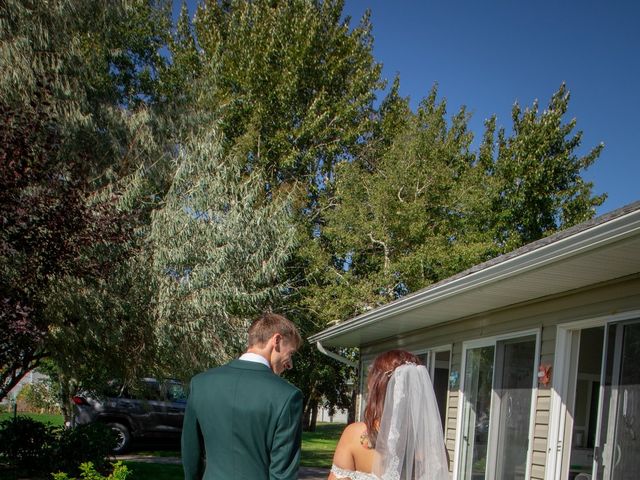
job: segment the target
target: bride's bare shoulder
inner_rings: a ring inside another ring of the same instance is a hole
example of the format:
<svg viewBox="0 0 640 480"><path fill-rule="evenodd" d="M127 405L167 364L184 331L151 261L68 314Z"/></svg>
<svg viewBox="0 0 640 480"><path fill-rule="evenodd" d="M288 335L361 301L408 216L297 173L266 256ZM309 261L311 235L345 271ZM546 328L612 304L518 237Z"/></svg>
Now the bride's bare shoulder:
<svg viewBox="0 0 640 480"><path fill-rule="evenodd" d="M352 470L356 470L356 458L359 454L358 451L360 448L360 440L363 434L366 435L366 425L360 421L346 426L343 431L334 453L333 464L343 469Z"/></svg>
<svg viewBox="0 0 640 480"><path fill-rule="evenodd" d="M359 443L363 435L366 435L366 426L364 422L355 422L346 426L342 433L341 437L341 441L345 441L351 443Z"/></svg>

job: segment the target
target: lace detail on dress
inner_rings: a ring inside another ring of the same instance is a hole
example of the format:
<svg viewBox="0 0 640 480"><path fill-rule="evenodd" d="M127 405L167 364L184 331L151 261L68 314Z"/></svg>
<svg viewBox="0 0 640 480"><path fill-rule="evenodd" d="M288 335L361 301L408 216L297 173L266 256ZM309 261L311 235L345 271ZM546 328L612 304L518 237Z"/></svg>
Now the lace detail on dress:
<svg viewBox="0 0 640 480"><path fill-rule="evenodd" d="M371 473L367 473L358 471L354 471L343 469L333 464L330 472L340 479L361 480L379 480L379 477Z"/></svg>

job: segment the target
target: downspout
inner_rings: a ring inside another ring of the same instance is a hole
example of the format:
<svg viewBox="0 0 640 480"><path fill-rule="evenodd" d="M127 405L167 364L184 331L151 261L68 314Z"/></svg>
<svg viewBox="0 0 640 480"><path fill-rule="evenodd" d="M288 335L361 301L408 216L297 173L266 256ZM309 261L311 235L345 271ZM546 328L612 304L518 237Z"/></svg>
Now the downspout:
<svg viewBox="0 0 640 480"><path fill-rule="evenodd" d="M317 341L316 344L317 349L323 354L340 362L345 364L358 370L358 364L346 358L335 353L329 351L324 348L320 341Z"/></svg>

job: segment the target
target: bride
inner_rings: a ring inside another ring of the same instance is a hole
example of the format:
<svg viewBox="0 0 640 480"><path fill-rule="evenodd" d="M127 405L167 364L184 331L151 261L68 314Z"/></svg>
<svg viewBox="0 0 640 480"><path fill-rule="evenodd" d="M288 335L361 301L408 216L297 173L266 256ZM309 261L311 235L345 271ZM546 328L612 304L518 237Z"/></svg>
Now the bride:
<svg viewBox="0 0 640 480"><path fill-rule="evenodd" d="M332 468L328 480L348 479L353 480L449 480L447 456L445 450L440 417L431 381L426 369L415 355L401 350L392 350L379 355L372 365L369 373L367 406L364 415L365 421L348 425L343 432L335 451Z"/></svg>

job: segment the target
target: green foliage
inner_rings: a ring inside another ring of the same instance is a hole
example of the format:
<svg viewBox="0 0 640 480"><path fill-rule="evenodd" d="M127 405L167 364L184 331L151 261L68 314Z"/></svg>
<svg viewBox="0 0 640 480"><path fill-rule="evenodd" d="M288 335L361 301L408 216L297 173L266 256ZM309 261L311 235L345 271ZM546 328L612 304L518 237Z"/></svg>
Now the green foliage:
<svg viewBox="0 0 640 480"><path fill-rule="evenodd" d="M57 470L63 470L76 473L83 462L90 462L98 468L103 470L108 464L108 459L115 444L115 438L113 432L103 424L92 424L70 429L51 426L34 419L18 415L15 419L5 420L0 423L0 458L12 468L21 474L38 473L47 473Z"/></svg>
<svg viewBox="0 0 640 480"><path fill-rule="evenodd" d="M113 464L113 471L106 477L99 473L91 462L81 464L80 469L80 479L87 480L124 480L129 477L132 472L128 468L128 467L121 462L117 462ZM76 477L69 477L67 473L60 472L52 474L54 480L76 480Z"/></svg>
<svg viewBox="0 0 640 480"><path fill-rule="evenodd" d="M173 47L176 74L172 78L183 82L185 94L179 98L193 97L198 108L208 112L222 112L220 128L231 145L242 143L245 153L242 167L261 175L267 187L262 194L279 196L284 192L294 195L293 216L297 246L289 257L282 279L288 284L282 295L271 300L275 308L286 313L307 335L325 326L326 317L308 311L301 301L312 273L309 269L315 261L305 247L323 220L318 201L322 191L329 187L336 164L355 155L362 148L374 127L374 101L376 89L382 86L379 77L381 67L373 60L371 27L368 14L354 27L349 19L342 19L343 2L334 0L320 2L259 0L255 1L210 2L199 7L192 27L183 14L176 36L177 45ZM299 354L299 365L291 376L307 395L313 393L309 408L321 397L345 406L349 394L344 387L345 380L351 373L306 346ZM195 55L194 40L201 54ZM308 376L302 372L304 367L310 369Z"/></svg>
<svg viewBox="0 0 640 480"><path fill-rule="evenodd" d="M606 195L593 196L592 191L593 184L584 180L581 175L598 157L605 145L600 144L585 155L580 157L575 153L582 141L582 132L573 133L576 125L576 118L564 123L570 96L564 83L552 97L547 108L540 113L537 101L523 111L518 103L512 109L513 134L507 137L503 129L499 131L497 137L498 149L495 162L489 164L487 173L493 189L490 210L496 214L489 222L496 233L496 241L508 250L592 218L595 213L595 208L604 202ZM491 131L485 142L494 140Z"/></svg>
<svg viewBox="0 0 640 480"><path fill-rule="evenodd" d="M132 110L153 96L154 71L162 58L159 54L160 34L167 25L166 10L144 1L95 3L76 0L57 0L50 2L11 0L0 3L0 109L2 125L0 139L1 178L0 213L4 221L0 242L0 296L1 368L0 399L29 371L50 353L50 316L45 312L51 287L62 279L72 277L81 282L107 276L110 268L129 254L127 247L132 231L132 217L119 208L117 195L96 195L97 189L137 168L149 150L140 145L146 138L138 127L146 110Z"/></svg>
<svg viewBox="0 0 640 480"><path fill-rule="evenodd" d="M73 395L79 386L76 382L81 381L83 388L102 389L112 378L121 378L127 383L153 372L158 365L153 311L154 299L154 283L150 263L143 255L136 255L117 265L113 266L108 277L101 279L90 279L74 277L65 277L52 286L48 302L51 324L48 342L52 350L51 356L57 366L52 375L67 388L67 398Z"/></svg>
<svg viewBox="0 0 640 480"><path fill-rule="evenodd" d="M53 452L53 464L56 470L71 472L76 472L79 467L82 471L82 465L89 462L102 472L107 469L112 451L116 444L116 438L114 432L104 424L98 423L93 423L70 428L58 429Z"/></svg>
<svg viewBox="0 0 640 480"><path fill-rule="evenodd" d="M338 167L333 189L321 200L326 207L326 222L319 237L308 248L315 252L317 279L304 298L309 308L320 311L335 321L363 312L453 275L478 263L591 217L603 197L592 197L591 186L579 176L597 157L600 147L580 159L574 153L581 135L569 136L576 122L562 123L568 104L568 93L563 85L552 98L548 109L538 115L537 104L521 114L518 105L514 107L514 133L508 138L502 129L498 134L498 152L494 150L495 119L488 121L484 140L478 152L471 151L472 134L467 129L468 115L464 108L447 120L445 101L437 101L435 89L423 100L415 114L406 109L406 103L393 89L382 109L379 147L374 146L362 157Z"/></svg>
<svg viewBox="0 0 640 480"><path fill-rule="evenodd" d="M14 419L5 420L0 423L0 457L11 466L25 472L33 472L46 471L50 464L52 449L56 439L54 427L30 418L19 416Z"/></svg>
<svg viewBox="0 0 640 480"><path fill-rule="evenodd" d="M270 302L282 287L279 276L291 249L293 240L290 225L289 196L265 198L265 183L260 174L246 171L242 162L246 154L240 145L227 149L218 130L214 127L190 138L181 148L172 182L161 207L154 212L151 225L153 264L157 285L157 329L160 340L175 366L182 361L189 372L225 361L244 350L249 319ZM183 353L176 359L175 351Z"/></svg>
<svg viewBox="0 0 640 480"><path fill-rule="evenodd" d="M276 183L288 180L305 183L312 190L319 172L330 173L333 164L358 143L370 124L371 105L378 82L380 67L373 61L371 27L367 16L354 28L350 28L349 20L341 21L343 1L310 2L305 0L281 1L260 0L251 2L234 0L227 2L210 2L200 5L195 17L195 35L201 51L202 87L202 106L224 110L224 134L232 141L255 129L249 163L267 174L267 178Z"/></svg>
<svg viewBox="0 0 640 480"><path fill-rule="evenodd" d="M33 383L24 385L17 397L17 401L24 401L31 411L38 411L41 413L59 413L60 409L58 397L51 384L45 381L40 381Z"/></svg>
<svg viewBox="0 0 640 480"><path fill-rule="evenodd" d="M165 464L155 463L129 462L124 462L132 471L131 480L184 480L184 473L182 465Z"/></svg>

